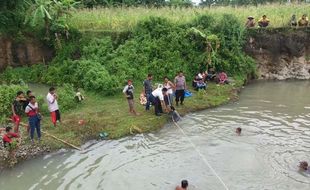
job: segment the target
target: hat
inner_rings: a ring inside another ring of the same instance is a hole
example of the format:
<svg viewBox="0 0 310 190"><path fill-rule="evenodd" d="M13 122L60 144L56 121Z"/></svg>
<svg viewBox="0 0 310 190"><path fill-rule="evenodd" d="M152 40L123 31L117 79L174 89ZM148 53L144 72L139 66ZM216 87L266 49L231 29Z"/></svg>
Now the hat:
<svg viewBox="0 0 310 190"><path fill-rule="evenodd" d="M248 16L248 19L254 19L254 17L252 16Z"/></svg>

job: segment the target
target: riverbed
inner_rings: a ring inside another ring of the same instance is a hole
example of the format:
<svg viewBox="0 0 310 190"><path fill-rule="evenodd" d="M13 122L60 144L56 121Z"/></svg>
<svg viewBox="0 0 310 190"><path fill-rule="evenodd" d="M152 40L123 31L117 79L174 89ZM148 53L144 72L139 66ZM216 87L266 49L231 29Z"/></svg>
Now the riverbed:
<svg viewBox="0 0 310 190"><path fill-rule="evenodd" d="M240 101L217 108L187 115L178 124L184 131L186 136L175 126L171 122L158 132L138 135L117 140L97 142L89 142L83 146L83 151L73 151L63 150L49 155L24 162L13 169L3 171L0 175L0 184L1 190L12 190L37 189L52 190L56 189L119 190L172 190L183 179L187 179L190 184L190 189L201 190L217 190L226 189L204 160L207 161L227 187L232 190L277 190L310 190L310 174L303 173L298 170L298 162L304 160L310 161L310 81L286 81L284 82L256 82L247 86L240 95ZM241 136L236 135L234 130L238 127L242 128ZM193 147L191 143L201 152L202 158Z"/></svg>

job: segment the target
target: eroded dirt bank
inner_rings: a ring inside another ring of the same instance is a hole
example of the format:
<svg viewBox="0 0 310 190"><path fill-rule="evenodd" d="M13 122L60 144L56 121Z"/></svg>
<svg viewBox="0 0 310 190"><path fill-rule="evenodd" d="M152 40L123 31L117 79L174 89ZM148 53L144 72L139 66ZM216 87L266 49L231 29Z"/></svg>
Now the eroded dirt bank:
<svg viewBox="0 0 310 190"><path fill-rule="evenodd" d="M255 59L257 63L259 78L264 79L276 79L280 80L289 79L310 79L310 28L302 28L298 29L288 28L281 28L277 29L264 29L250 30L248 40L246 44L245 51Z"/></svg>

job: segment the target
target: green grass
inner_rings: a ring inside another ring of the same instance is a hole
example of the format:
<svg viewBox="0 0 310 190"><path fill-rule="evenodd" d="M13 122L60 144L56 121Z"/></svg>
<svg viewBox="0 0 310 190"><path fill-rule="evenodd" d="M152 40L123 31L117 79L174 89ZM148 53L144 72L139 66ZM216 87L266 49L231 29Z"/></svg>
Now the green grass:
<svg viewBox="0 0 310 190"><path fill-rule="evenodd" d="M138 103L138 99L141 89L137 89L135 92L135 103L136 110L142 115L138 116L129 115L127 100L121 95L110 97L104 97L94 93L87 94L86 99L78 108L62 114L63 122L59 127L55 128L52 125L48 116L45 117L42 125L42 129L47 132L78 146L91 139L98 139L100 132L107 132L110 139L115 139L141 132L146 132L155 131L164 126L167 122L171 121L167 114L157 118L154 114L154 108L147 112L145 111L143 106ZM213 83L210 83L207 91L196 92L191 89L193 93L193 97L185 99L185 105L177 107L178 112L182 115L191 112L205 109L227 103L233 98L235 98L236 93L235 89L242 83L237 83L230 85L217 85ZM65 145L49 137L45 136L43 138L43 144L49 146L53 149L57 149L65 147ZM86 121L85 125L79 125L77 121L82 120ZM138 127L138 130L133 129Z"/></svg>
<svg viewBox="0 0 310 190"><path fill-rule="evenodd" d="M131 31L135 27L137 23L146 19L151 16L165 17L175 23L183 24L188 22L195 18L198 15L209 13L219 19L224 14L233 14L243 23L245 23L247 17L250 15L255 17L256 21L265 13L271 21L270 27L279 27L288 26L288 24L292 14L296 14L298 18L303 14L310 14L310 3L307 4L282 4L262 5L257 7L253 6L241 7L212 7L211 9L205 8L170 8L166 7L157 9L157 8L132 7L128 8L108 8L86 9L81 9L73 13L69 23L74 27L82 31L89 30L127 31Z"/></svg>

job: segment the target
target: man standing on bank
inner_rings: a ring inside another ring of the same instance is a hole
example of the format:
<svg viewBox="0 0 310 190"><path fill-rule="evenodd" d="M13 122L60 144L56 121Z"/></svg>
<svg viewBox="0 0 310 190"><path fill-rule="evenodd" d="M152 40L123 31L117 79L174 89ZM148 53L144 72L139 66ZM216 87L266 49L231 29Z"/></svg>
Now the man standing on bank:
<svg viewBox="0 0 310 190"><path fill-rule="evenodd" d="M56 93L56 89L53 87L52 86L49 90L49 93L48 93L46 98L48 103L48 108L50 112L51 116L52 124L53 122L54 127L56 127L57 120L59 122L61 122L61 120L59 108L57 100L58 100L58 97Z"/></svg>
<svg viewBox="0 0 310 190"><path fill-rule="evenodd" d="M150 96L153 90L152 89L152 78L153 78L152 74L148 74L147 78L143 83L143 92L147 100L146 107L147 112L150 108Z"/></svg>
<svg viewBox="0 0 310 190"><path fill-rule="evenodd" d="M175 83L176 91L175 95L176 93L176 103L177 107L179 104L179 100L182 106L183 105L185 93L186 85L186 80L184 75L182 71L181 70L175 78L175 82L174 80Z"/></svg>

